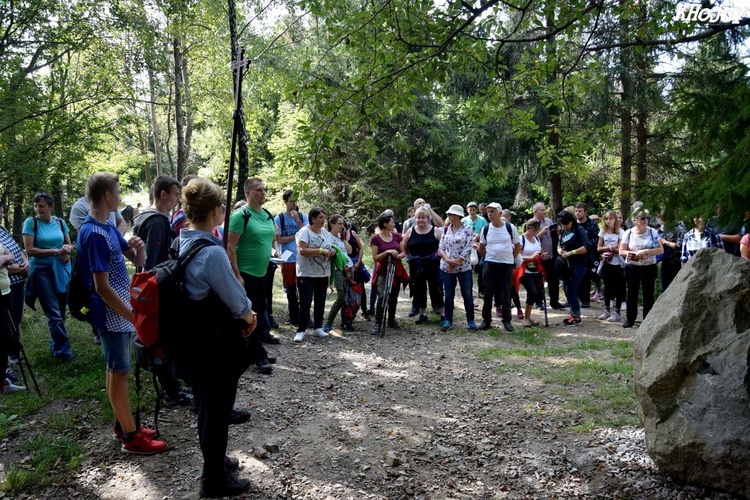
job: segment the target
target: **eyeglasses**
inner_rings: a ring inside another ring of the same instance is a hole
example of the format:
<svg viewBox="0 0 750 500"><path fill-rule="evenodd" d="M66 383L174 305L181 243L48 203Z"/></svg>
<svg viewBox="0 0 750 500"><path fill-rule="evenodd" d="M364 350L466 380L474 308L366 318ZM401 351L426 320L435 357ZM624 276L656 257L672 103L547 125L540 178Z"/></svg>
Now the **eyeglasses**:
<svg viewBox="0 0 750 500"><path fill-rule="evenodd" d="M37 193L34 198L40 198L50 201L48 202L53 202L53 200L52 196L46 193Z"/></svg>
<svg viewBox="0 0 750 500"><path fill-rule="evenodd" d="M637 220L644 221L648 220L648 217L637 217Z"/></svg>

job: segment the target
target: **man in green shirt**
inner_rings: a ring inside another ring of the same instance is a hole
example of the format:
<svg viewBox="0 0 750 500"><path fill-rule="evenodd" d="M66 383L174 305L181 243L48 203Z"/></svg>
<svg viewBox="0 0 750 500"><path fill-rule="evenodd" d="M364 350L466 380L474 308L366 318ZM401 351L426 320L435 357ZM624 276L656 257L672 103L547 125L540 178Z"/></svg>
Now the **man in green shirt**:
<svg viewBox="0 0 750 500"><path fill-rule="evenodd" d="M237 278L244 287L258 317L257 335L250 336L268 344L279 344L279 339L270 333L271 329L266 308L266 285L265 278L276 234L276 228L272 214L262 207L266 200L266 192L263 182L259 177L248 178L244 185L246 205L234 211L230 217L229 231L227 239L227 251L230 262ZM256 347L260 354L257 361L258 368L263 373L271 373L271 367L265 349L258 341Z"/></svg>

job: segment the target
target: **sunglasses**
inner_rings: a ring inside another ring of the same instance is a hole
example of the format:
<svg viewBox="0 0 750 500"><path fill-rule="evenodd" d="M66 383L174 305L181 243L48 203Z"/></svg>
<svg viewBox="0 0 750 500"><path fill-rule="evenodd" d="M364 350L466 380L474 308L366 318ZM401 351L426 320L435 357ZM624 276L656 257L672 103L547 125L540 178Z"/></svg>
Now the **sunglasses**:
<svg viewBox="0 0 750 500"><path fill-rule="evenodd" d="M643 221L648 220L648 217L637 217L637 220L639 220Z"/></svg>
<svg viewBox="0 0 750 500"><path fill-rule="evenodd" d="M53 202L53 198L49 194L45 193L37 193L34 198L40 198L50 201L48 202Z"/></svg>

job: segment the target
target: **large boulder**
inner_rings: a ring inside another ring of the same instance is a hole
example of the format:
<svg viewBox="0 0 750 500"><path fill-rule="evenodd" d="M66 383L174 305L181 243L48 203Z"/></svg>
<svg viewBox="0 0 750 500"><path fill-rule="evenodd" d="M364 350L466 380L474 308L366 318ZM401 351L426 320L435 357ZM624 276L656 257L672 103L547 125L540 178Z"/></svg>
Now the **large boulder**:
<svg viewBox="0 0 750 500"><path fill-rule="evenodd" d="M634 385L649 454L660 469L678 479L750 496L750 261L734 257L721 250L709 249L698 252L681 271L666 292L662 294L637 332L634 351Z"/></svg>

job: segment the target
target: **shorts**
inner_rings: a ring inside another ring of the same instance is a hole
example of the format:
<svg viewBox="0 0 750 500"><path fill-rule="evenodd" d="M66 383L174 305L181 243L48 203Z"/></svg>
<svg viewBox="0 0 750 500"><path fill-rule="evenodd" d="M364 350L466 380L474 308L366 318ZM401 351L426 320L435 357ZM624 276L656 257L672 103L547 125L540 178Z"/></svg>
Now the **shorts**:
<svg viewBox="0 0 750 500"><path fill-rule="evenodd" d="M111 332L104 329L98 329L100 337L107 370L120 375L129 373L131 368L131 346L132 332Z"/></svg>

